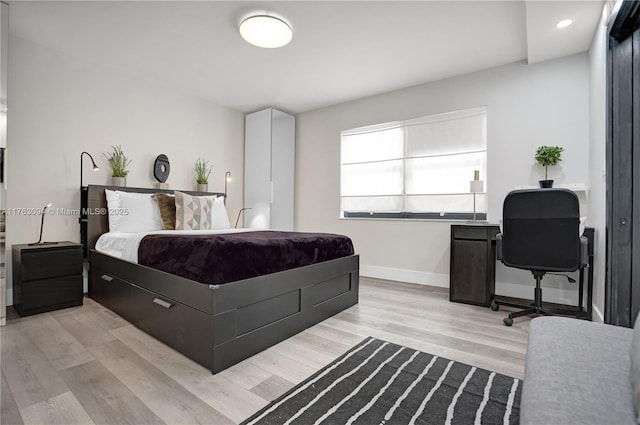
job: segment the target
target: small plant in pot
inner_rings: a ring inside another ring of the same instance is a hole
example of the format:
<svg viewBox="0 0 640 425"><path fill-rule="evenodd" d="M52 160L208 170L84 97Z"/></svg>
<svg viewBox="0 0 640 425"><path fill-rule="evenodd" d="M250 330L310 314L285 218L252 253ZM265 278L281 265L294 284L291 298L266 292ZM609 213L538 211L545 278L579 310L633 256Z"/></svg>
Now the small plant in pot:
<svg viewBox="0 0 640 425"><path fill-rule="evenodd" d="M548 180L548 166L553 166L562 160L561 155L564 149L564 148L556 146L543 146L538 147L536 151L535 160L541 165L545 167L545 179L539 181L540 187L543 188L551 188L553 185L553 180Z"/></svg>
<svg viewBox="0 0 640 425"><path fill-rule="evenodd" d="M125 186L126 181L126 177L129 172L127 168L131 162L124 153L121 146L117 145L118 146L112 146L112 152L104 154L112 171L112 186Z"/></svg>
<svg viewBox="0 0 640 425"><path fill-rule="evenodd" d="M203 192L207 192L208 188L208 179L212 171L213 166L209 166L209 162L203 159L198 158L195 164L194 168L195 178L197 185L197 191Z"/></svg>

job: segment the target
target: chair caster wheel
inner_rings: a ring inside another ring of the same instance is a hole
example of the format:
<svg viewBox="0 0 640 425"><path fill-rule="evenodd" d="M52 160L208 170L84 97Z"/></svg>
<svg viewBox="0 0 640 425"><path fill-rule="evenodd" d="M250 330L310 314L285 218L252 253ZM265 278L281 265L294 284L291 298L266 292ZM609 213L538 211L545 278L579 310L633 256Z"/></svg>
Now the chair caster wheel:
<svg viewBox="0 0 640 425"><path fill-rule="evenodd" d="M507 317L503 319L503 322L505 326L512 326L513 322L513 319L509 317Z"/></svg>
<svg viewBox="0 0 640 425"><path fill-rule="evenodd" d="M490 306L491 310L494 311L498 311L500 307L495 301L492 301L491 305Z"/></svg>

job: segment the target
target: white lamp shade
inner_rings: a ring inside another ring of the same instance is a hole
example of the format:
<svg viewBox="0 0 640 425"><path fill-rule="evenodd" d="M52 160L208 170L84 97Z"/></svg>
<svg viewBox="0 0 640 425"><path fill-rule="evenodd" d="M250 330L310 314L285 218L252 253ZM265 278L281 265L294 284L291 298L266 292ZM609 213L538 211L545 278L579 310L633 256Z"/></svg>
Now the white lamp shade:
<svg viewBox="0 0 640 425"><path fill-rule="evenodd" d="M474 180L470 181L470 192L473 193L482 193L484 190L484 182L481 180Z"/></svg>
<svg viewBox="0 0 640 425"><path fill-rule="evenodd" d="M292 40L293 32L290 26L282 20L272 16L262 15L257 15L245 19L240 25L239 30L242 37L249 43L262 48L276 48L284 46Z"/></svg>

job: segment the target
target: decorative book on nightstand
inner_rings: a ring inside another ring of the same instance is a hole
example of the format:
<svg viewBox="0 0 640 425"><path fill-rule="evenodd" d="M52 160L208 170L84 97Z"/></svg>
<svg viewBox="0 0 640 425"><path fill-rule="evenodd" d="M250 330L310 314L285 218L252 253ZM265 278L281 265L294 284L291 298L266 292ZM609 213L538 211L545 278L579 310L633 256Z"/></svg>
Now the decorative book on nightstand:
<svg viewBox="0 0 640 425"><path fill-rule="evenodd" d="M24 244L12 246L13 285L14 307L21 317L68 307L83 305L83 250L81 244L70 242L59 242L51 245L30 245Z"/></svg>

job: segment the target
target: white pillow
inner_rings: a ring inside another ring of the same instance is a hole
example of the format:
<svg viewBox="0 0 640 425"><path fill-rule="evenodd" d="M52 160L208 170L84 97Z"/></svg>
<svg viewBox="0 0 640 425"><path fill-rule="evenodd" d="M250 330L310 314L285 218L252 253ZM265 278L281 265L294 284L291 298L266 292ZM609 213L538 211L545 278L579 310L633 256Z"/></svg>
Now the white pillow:
<svg viewBox="0 0 640 425"><path fill-rule="evenodd" d="M216 197L213 204L211 221L212 223L212 229L229 229L230 225L228 215L224 201L224 197Z"/></svg>
<svg viewBox="0 0 640 425"><path fill-rule="evenodd" d="M109 230L114 231L128 233L145 232L149 231L162 230L162 224L158 207L156 202L151 198L151 194L136 193L119 191L112 191L105 189L109 214Z"/></svg>
<svg viewBox="0 0 640 425"><path fill-rule="evenodd" d="M120 210L120 200L118 192L111 190L105 189L105 192L108 212L112 212L108 215L109 229L110 232L114 232L118 231L118 223L122 215L115 212Z"/></svg>

